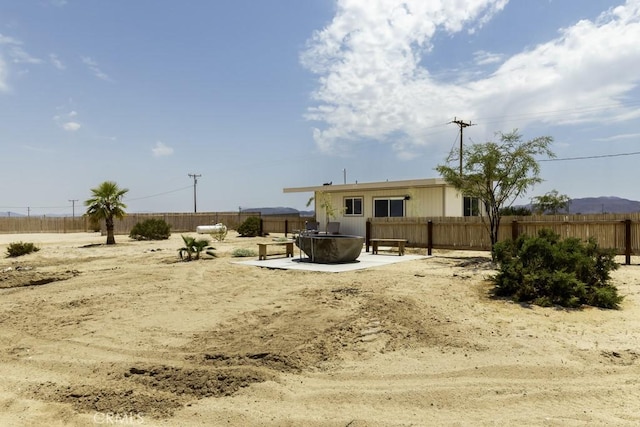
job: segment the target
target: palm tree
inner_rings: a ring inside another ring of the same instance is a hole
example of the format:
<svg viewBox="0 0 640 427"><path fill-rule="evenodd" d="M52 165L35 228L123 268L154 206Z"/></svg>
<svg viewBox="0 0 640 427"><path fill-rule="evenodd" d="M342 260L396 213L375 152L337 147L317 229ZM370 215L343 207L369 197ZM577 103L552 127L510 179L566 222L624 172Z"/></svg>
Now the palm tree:
<svg viewBox="0 0 640 427"><path fill-rule="evenodd" d="M214 247L209 247L209 241L206 239L197 239L193 237L182 235L182 238L185 244L185 247L178 249L180 258L186 261L196 260L200 260L200 254L203 250L209 255L215 257L216 255L213 251Z"/></svg>
<svg viewBox="0 0 640 427"><path fill-rule="evenodd" d="M130 190L119 188L115 182L109 181L105 181L96 188L90 189L94 196L84 202L87 207L86 215L98 221L105 219L107 234L107 245L115 244L114 229L114 218L122 219L126 213L124 210L126 206L122 201L122 197Z"/></svg>

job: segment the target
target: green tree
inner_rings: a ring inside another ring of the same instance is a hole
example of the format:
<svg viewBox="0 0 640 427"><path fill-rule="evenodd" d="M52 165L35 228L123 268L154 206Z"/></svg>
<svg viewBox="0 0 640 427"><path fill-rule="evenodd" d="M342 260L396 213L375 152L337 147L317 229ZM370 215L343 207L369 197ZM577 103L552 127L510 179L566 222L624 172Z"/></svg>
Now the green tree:
<svg viewBox="0 0 640 427"><path fill-rule="evenodd" d="M555 189L541 196L534 197L532 200L532 211L538 214L557 214L563 210L567 210L570 204L571 200L569 196L561 194Z"/></svg>
<svg viewBox="0 0 640 427"><path fill-rule="evenodd" d="M534 185L541 182L539 165L535 157L540 155L556 157L549 147L553 140L550 136L539 137L524 142L516 129L506 134L499 131L500 142L487 142L483 144L474 144L466 149L462 173L454 164L460 157L460 149L453 149L446 160L446 164L437 166L436 170L442 175L446 182L458 189L464 196L477 198L483 202L487 214L481 216L489 233L492 251L498 240L498 232L503 208L510 206L519 197L524 195Z"/></svg>
<svg viewBox="0 0 640 427"><path fill-rule="evenodd" d="M532 214L531 210L528 208L524 206L510 206L502 208L500 212L502 216L528 216Z"/></svg>
<svg viewBox="0 0 640 427"><path fill-rule="evenodd" d="M320 191L316 193L316 195L311 197L307 202L306 206L309 207L315 200L317 203L317 207L325 211L325 229L328 229L328 225L331 220L336 218L343 210L343 208L334 206L332 199L332 196L329 192Z"/></svg>
<svg viewBox="0 0 640 427"><path fill-rule="evenodd" d="M122 219L126 214L125 210L126 206L122 201L123 196L130 190L119 188L115 182L109 181L105 181L95 188L91 189L92 197L83 202L87 208L86 215L98 221L105 220L107 235L106 245L115 244L114 229L114 219Z"/></svg>

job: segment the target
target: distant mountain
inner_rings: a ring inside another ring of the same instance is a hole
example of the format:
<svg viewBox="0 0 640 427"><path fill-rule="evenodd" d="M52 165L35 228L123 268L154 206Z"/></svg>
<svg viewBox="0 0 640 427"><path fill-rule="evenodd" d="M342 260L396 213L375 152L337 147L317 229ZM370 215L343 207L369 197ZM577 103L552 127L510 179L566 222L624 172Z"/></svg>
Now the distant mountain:
<svg viewBox="0 0 640 427"><path fill-rule="evenodd" d="M602 196L598 197L576 198L571 200L568 211L559 212L560 214L564 213L573 214L582 214L621 213L629 213L640 212L640 201L636 201L612 196ZM531 210L531 204L518 206Z"/></svg>
<svg viewBox="0 0 640 427"><path fill-rule="evenodd" d="M640 212L640 201L635 201L617 197L606 197L593 197L572 199L569 208L569 213L582 214L611 213L627 213Z"/></svg>
<svg viewBox="0 0 640 427"><path fill-rule="evenodd" d="M262 215L291 215L310 216L314 216L314 211L300 211L296 209L287 207L263 207L259 208L244 208L240 211L244 213L258 212Z"/></svg>
<svg viewBox="0 0 640 427"><path fill-rule="evenodd" d="M25 217L26 215L21 214L13 212L0 212L0 217Z"/></svg>

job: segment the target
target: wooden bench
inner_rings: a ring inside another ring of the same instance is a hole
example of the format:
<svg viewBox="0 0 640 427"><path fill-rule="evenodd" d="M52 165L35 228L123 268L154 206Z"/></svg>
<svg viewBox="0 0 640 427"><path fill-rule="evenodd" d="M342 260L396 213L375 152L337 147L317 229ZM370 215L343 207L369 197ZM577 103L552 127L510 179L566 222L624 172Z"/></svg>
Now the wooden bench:
<svg viewBox="0 0 640 427"><path fill-rule="evenodd" d="M273 242L258 243L259 253L259 260L266 260L267 254L267 246L286 246L286 257L293 257L293 247L294 241L271 241Z"/></svg>
<svg viewBox="0 0 640 427"><path fill-rule="evenodd" d="M378 254L378 248L380 245L385 246L398 246L399 257L400 256L404 255L406 241L408 240L404 239L400 239L378 238L370 239L370 243L372 244L372 254Z"/></svg>

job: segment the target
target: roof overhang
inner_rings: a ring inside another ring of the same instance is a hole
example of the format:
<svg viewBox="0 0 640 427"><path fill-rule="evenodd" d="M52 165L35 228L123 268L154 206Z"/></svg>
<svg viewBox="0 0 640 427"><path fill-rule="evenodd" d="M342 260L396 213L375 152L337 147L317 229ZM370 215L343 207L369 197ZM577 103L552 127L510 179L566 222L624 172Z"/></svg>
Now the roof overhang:
<svg viewBox="0 0 640 427"><path fill-rule="evenodd" d="M443 187L448 185L444 179L440 178L432 178L428 179L423 179L377 182L330 185L326 185L303 187L292 187L283 189L283 193L310 192L317 192L321 191L326 193L369 190L382 190L404 188Z"/></svg>

